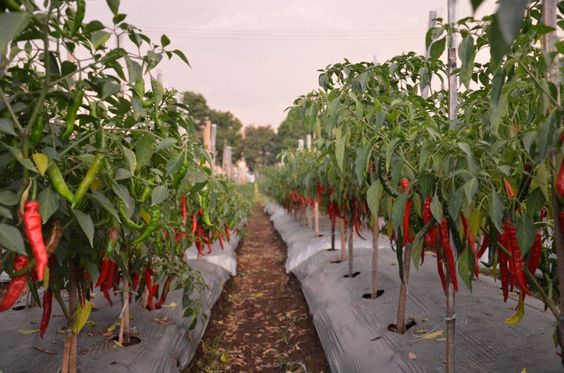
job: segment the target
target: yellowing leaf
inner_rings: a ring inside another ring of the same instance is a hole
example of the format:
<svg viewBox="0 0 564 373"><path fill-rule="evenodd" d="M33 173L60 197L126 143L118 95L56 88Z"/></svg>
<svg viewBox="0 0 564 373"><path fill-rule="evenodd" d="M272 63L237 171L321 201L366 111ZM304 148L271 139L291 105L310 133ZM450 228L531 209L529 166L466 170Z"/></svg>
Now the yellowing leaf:
<svg viewBox="0 0 564 373"><path fill-rule="evenodd" d="M150 220L150 215L146 210L142 209L140 212L140 216L145 223L148 224L149 224Z"/></svg>
<svg viewBox="0 0 564 373"><path fill-rule="evenodd" d="M522 373L527 373L527 369L525 368L523 368L521 372Z"/></svg>
<svg viewBox="0 0 564 373"><path fill-rule="evenodd" d="M261 298L265 296L265 293L260 291L256 293L255 296L257 298Z"/></svg>
<svg viewBox="0 0 564 373"><path fill-rule="evenodd" d="M18 332L23 335L29 335L34 334L40 331L38 330L40 329L19 329Z"/></svg>
<svg viewBox="0 0 564 373"><path fill-rule="evenodd" d="M92 305L87 299L83 308L79 302L79 304L76 311L74 316L73 321L72 329L74 334L79 334L81 330L85 325L91 313Z"/></svg>
<svg viewBox="0 0 564 373"><path fill-rule="evenodd" d="M504 324L509 325L513 325L518 323L523 319L525 312L524 301L524 297L522 294L519 299L518 305L516 310L514 314L506 319L505 318Z"/></svg>
<svg viewBox="0 0 564 373"><path fill-rule="evenodd" d="M169 308L174 309L177 307L177 304L174 302L169 303L171 304L164 305L161 307L165 307Z"/></svg>
<svg viewBox="0 0 564 373"><path fill-rule="evenodd" d="M90 189L91 192L95 192L101 189L102 185L103 185L101 180L100 178L96 178L96 180L91 184Z"/></svg>
<svg viewBox="0 0 564 373"><path fill-rule="evenodd" d="M221 353L219 358L221 362L226 363L227 363L228 359L228 354L225 352L223 352Z"/></svg>
<svg viewBox="0 0 564 373"><path fill-rule="evenodd" d="M41 153L33 153L32 158L40 175L43 177L48 167L49 159L45 154Z"/></svg>
<svg viewBox="0 0 564 373"><path fill-rule="evenodd" d="M435 339L443 335L444 334L444 330L437 330L439 331L432 332L425 335L420 338L422 340L430 340Z"/></svg>
<svg viewBox="0 0 564 373"><path fill-rule="evenodd" d="M48 289L49 283L50 271L48 265L45 269L43 280L43 287L46 289Z"/></svg>
<svg viewBox="0 0 564 373"><path fill-rule="evenodd" d="M115 330L118 325L119 327L119 322L117 322L113 324L106 329L106 332L110 333L114 331Z"/></svg>

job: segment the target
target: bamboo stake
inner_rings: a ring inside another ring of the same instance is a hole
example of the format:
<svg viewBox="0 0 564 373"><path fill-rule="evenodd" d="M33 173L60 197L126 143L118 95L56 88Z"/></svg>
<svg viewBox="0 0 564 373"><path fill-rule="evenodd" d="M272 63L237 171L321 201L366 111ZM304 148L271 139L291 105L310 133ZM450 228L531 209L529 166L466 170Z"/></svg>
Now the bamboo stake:
<svg viewBox="0 0 564 373"><path fill-rule="evenodd" d="M378 219L376 216L373 226L372 232L373 238L372 243L373 249L372 256L371 283L372 295L372 299L376 299L377 297L379 281L378 280L378 252L379 226Z"/></svg>
<svg viewBox="0 0 564 373"><path fill-rule="evenodd" d="M448 56L447 65L449 77L448 82L449 93L448 100L448 113L450 122L456 120L457 116L457 98L458 94L457 77L455 73L457 64L456 45L455 35L451 32L457 20L457 0L448 0L448 21L451 26L448 39ZM454 373L455 369L455 292L451 282L447 276L447 314L445 319L447 324L446 359L446 373Z"/></svg>
<svg viewBox="0 0 564 373"><path fill-rule="evenodd" d="M319 203L316 201L315 200L314 207L314 222L315 232L316 236L319 236Z"/></svg>
<svg viewBox="0 0 564 373"><path fill-rule="evenodd" d="M346 259L346 246L347 230L345 224L344 219L340 219L340 230L341 250L341 261L347 260Z"/></svg>

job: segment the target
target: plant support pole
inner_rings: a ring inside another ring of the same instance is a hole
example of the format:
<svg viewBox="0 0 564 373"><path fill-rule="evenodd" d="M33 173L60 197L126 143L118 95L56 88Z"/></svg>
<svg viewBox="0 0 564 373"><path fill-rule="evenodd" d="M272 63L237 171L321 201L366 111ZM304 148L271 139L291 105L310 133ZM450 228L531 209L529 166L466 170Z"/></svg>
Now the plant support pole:
<svg viewBox="0 0 564 373"><path fill-rule="evenodd" d="M560 294L564 294L564 238L562 234L564 227L561 226L559 215L563 207L556 195L554 190L552 200L555 231L554 235L557 257L557 262L559 286ZM560 85L558 53L551 58L551 53L555 52L555 43L559 40L556 31L552 31L544 35L544 41L543 46L545 57L547 60L547 80L553 83L557 90L557 97L556 102L560 103L560 93L559 89ZM544 0L543 5L543 23L555 30L557 30L557 4L556 0ZM560 349L561 355L564 351L564 296L560 296L560 313L558 326L560 337ZM552 153L552 161L555 172L554 176L556 179L558 170L557 157L557 150ZM555 108L553 104L548 106L547 117ZM562 357L562 363L564 366L564 357Z"/></svg>
<svg viewBox="0 0 564 373"><path fill-rule="evenodd" d="M448 111L449 121L455 121L457 117L457 98L458 94L457 85L457 77L455 73L457 62L457 55L455 35L452 30L457 20L457 0L448 0L448 22L451 27L448 38L448 58L447 62L448 74L448 87L449 91L448 100ZM456 319L455 312L455 292L451 282L447 276L447 314L445 319L447 324L446 357L446 373L455 373L455 323Z"/></svg>
<svg viewBox="0 0 564 373"><path fill-rule="evenodd" d="M372 232L373 237L372 242L373 250L372 254L371 273L371 281L372 295L372 299L376 299L378 291L378 252L379 226L378 217L375 217Z"/></svg>

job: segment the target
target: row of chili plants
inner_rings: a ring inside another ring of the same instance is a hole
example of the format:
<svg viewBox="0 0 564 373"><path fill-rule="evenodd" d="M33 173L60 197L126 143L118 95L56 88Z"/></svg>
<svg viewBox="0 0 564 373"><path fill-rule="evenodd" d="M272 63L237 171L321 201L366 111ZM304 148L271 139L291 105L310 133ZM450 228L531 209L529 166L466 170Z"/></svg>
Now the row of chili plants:
<svg viewBox="0 0 564 373"><path fill-rule="evenodd" d="M561 88L561 80L548 77L550 70L557 75L562 65L551 66L562 60L563 42L558 40L548 54L546 46L556 29L543 22L543 4L536 2L529 5L512 41L501 56L498 48L491 48L491 60L480 64L475 56L499 43L500 13L480 19L466 18L452 24L443 24L441 19L426 35L428 58L409 52L380 64L343 62L328 66L319 76L320 89L296 99L293 110L300 111L306 127L315 136L314 149L289 152L274 169L263 171L263 190L288 209L302 208L309 201L318 201L333 221L339 216L347 221L349 229L349 272L352 272L352 236L361 221L373 227L374 241L373 267L377 266L377 240L381 220L397 254L401 284L396 331L405 332L405 308L411 262L417 268L424 260L426 251L434 252L439 282L447 295L457 292L459 278L470 289L480 273L479 260L501 283L503 301L507 301L510 290L518 291L519 298L515 313L506 319L507 324L517 323L524 317L524 296L533 293L540 297L556 318L555 343L562 344L558 328L560 291L558 274L563 271L557 264L564 226L564 177ZM458 54L462 66L450 70L462 85L454 120L449 119L449 91L445 86L449 76L449 67L441 61L449 37L459 37ZM562 30L564 5L559 3L557 28ZM377 272L372 269L373 298L378 294Z"/></svg>
<svg viewBox="0 0 564 373"><path fill-rule="evenodd" d="M194 245L202 256L211 251L213 242L217 240L222 247L250 209L249 202L238 194L231 180L212 174L210 156L200 143L189 108L176 100L177 92L166 88L156 79L155 69L163 59L176 57L188 64L185 54L171 47L171 42L165 34L156 42L126 21L127 16L119 11L119 0L107 0L112 22L109 26L86 17L86 0L51 0L40 2L25 0L2 0L0 5L0 124L0 268L12 277L0 302L0 311L10 310L26 287L36 304L43 307L40 335L44 335L49 323L54 298L67 318L62 372L76 371L76 337L88 319L92 308L91 297L99 288L109 304L114 304L111 294L120 295L123 308L118 341L123 344L129 341L129 302L136 300L150 311L161 307L172 288L184 288L183 309L193 329L201 315L199 304L190 296L205 287L201 276L186 264L184 251ZM64 302L63 294L68 294L68 305Z"/></svg>

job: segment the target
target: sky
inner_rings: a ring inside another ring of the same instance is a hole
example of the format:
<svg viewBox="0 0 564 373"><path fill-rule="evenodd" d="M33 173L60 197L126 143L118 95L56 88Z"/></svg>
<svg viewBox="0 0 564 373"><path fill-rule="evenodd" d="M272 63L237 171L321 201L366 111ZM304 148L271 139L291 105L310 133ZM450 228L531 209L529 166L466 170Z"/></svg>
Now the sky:
<svg viewBox="0 0 564 373"><path fill-rule="evenodd" d="M185 52L191 64L190 69L178 59L166 62L159 66L165 86L202 93L206 98L210 107L217 110L230 111L246 125L270 125L276 128L286 116L285 110L295 98L318 87L318 70L347 58L353 62L377 60L381 62L409 50L424 54L424 38L430 10L439 10L439 16L446 18L447 0L287 0L283 1L267 0L121 0L120 12L128 15L126 21L139 27L156 41L164 33L172 40L172 46ZM87 17L110 21L110 13L104 0L88 0ZM459 0L458 18L471 15L470 0ZM478 9L477 18L495 11L495 6L491 0Z"/></svg>

